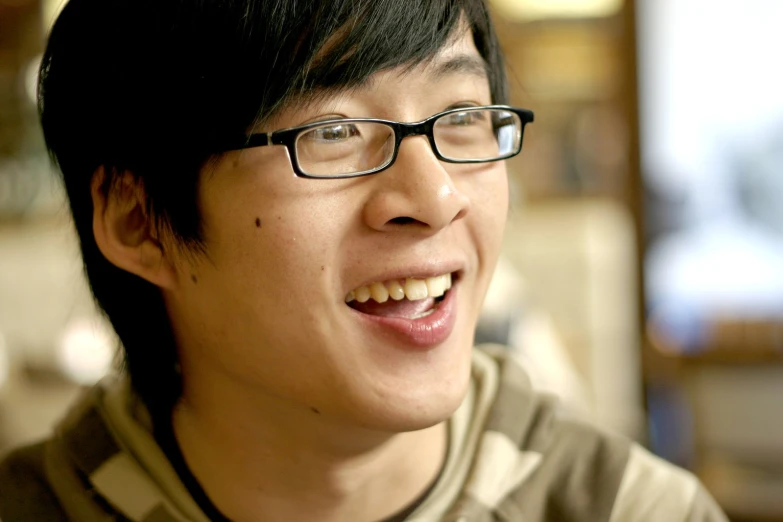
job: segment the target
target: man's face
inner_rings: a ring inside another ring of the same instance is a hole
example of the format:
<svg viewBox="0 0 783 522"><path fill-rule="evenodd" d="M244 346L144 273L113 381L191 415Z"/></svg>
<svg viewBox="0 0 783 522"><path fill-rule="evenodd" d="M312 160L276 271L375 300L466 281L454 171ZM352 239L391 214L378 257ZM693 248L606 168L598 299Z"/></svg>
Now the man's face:
<svg viewBox="0 0 783 522"><path fill-rule="evenodd" d="M355 179L314 180L295 177L284 146L260 147L226 154L215 167L204 171L200 192L206 248L205 259L195 262L180 259L181 283L166 298L180 347L185 383L185 398L200 376L209 375L210 385L231 387L244 397L265 397L348 424L386 431L421 429L447 419L460 404L468 385L474 328L499 251L508 202L506 169L502 162L473 165L446 164L436 159L425 136L405 138L393 167L375 175ZM407 122L420 120L455 106L491 104L488 80L474 69L443 65L481 59L468 33L443 49L432 62L407 72L393 70L375 74L367 84L307 108L285 110L261 130L265 132L334 117L372 117ZM395 280L418 279L451 274L454 286L441 298L390 300L383 304L346 302L346 295L379 282L389 289Z"/></svg>

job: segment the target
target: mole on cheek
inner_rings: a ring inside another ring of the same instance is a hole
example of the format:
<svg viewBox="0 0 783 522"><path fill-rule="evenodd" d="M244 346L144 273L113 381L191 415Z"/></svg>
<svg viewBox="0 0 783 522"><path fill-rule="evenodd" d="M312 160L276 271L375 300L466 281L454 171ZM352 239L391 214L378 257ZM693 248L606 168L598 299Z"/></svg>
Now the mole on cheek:
<svg viewBox="0 0 783 522"><path fill-rule="evenodd" d="M315 413L320 415L321 412L316 408L315 407L311 407L311 411L313 411Z"/></svg>
<svg viewBox="0 0 783 522"><path fill-rule="evenodd" d="M262 223L261 219L257 217L255 221L255 224L257 228L261 228L262 227Z"/></svg>
<svg viewBox="0 0 783 522"><path fill-rule="evenodd" d="M194 284L197 284L198 281L196 275L192 274L191 275L191 279Z"/></svg>

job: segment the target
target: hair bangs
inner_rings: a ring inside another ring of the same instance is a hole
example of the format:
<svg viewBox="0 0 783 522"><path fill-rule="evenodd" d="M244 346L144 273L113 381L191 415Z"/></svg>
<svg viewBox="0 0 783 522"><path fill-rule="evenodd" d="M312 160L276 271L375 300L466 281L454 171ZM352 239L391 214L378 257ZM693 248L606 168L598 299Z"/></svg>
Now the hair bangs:
<svg viewBox="0 0 783 522"><path fill-rule="evenodd" d="M279 72L284 76L278 78L278 85L286 85L284 92L273 93L267 88L262 89L266 103L259 102L256 123L266 120L281 108L291 104L306 104L317 100L322 96L361 85L374 73L398 67L411 68L431 60L448 43L462 34L461 30L471 31L478 50L488 67L493 103L505 103L505 76L486 7L480 0L438 0L406 3L393 0L341 0L336 2L314 6L314 12L304 18L300 31L288 33L293 40L284 45L290 58Z"/></svg>

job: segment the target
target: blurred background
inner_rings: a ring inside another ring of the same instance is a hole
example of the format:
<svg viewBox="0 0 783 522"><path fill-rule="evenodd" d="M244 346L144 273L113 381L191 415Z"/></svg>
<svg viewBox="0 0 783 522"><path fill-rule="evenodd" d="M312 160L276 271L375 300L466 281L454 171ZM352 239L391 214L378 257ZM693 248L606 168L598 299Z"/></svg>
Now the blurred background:
<svg viewBox="0 0 783 522"><path fill-rule="evenodd" d="M772 0L490 0L510 71L514 103L535 110L537 119L526 134L523 154L508 163L514 191L503 256L477 338L508 343L541 389L560 395L565 408L634 438L664 458L693 470L736 521L783 521L783 95L783 72L778 54L783 47L783 1ZM15 445L45 436L82 387L93 383L112 368L117 341L95 308L85 282L63 192L46 155L35 110L35 76L47 31L63 0L0 0L0 455Z"/></svg>

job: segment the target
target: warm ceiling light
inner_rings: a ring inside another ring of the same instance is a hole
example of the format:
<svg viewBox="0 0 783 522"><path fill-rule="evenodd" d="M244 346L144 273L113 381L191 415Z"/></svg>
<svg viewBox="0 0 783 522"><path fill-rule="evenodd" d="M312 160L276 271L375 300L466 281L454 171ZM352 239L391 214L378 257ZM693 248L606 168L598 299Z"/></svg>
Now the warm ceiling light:
<svg viewBox="0 0 783 522"><path fill-rule="evenodd" d="M107 325L100 321L92 319L76 319L68 324L62 334L57 355L60 368L67 377L80 384L91 385L107 374L111 369L116 351L117 342L112 332Z"/></svg>
<svg viewBox="0 0 783 522"><path fill-rule="evenodd" d="M611 16L621 9L624 0L492 0L492 3L499 13L505 17L513 20L524 21L559 18L595 18Z"/></svg>

